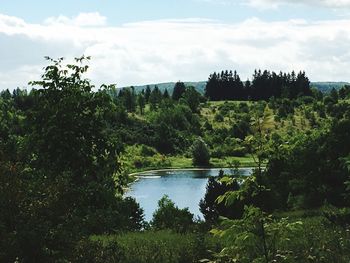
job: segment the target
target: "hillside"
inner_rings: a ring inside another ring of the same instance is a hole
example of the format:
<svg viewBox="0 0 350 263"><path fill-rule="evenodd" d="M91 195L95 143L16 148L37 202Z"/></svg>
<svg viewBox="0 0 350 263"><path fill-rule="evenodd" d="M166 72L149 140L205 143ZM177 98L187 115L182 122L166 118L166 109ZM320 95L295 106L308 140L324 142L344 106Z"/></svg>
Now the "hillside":
<svg viewBox="0 0 350 263"><path fill-rule="evenodd" d="M346 85L349 85L350 83L348 82L312 82L311 85L311 87L314 87L320 90L321 92L326 93L330 92L330 90L334 88L337 89L337 90Z"/></svg>

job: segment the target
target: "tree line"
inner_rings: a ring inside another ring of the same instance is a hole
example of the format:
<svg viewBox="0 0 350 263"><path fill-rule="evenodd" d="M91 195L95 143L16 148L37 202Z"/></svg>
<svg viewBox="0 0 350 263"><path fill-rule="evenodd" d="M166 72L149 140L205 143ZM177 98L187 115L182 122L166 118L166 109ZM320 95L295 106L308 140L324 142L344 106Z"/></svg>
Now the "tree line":
<svg viewBox="0 0 350 263"><path fill-rule="evenodd" d="M227 70L220 73L215 72L209 76L205 90L205 96L210 100L216 101L223 100L267 100L272 97L278 98L283 97L293 99L299 96L310 96L312 93L310 87L310 82L305 73L301 71L297 74L293 71L290 73L282 73L284 72L277 73L266 70L263 71L259 70L255 70L252 77L252 81L248 80L243 82L237 72L227 71Z"/></svg>

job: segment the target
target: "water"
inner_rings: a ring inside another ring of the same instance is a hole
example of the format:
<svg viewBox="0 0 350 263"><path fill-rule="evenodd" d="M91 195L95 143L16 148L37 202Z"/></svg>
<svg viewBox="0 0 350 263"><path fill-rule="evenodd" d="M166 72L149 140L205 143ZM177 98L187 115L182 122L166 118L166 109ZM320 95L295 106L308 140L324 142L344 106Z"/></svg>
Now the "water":
<svg viewBox="0 0 350 263"><path fill-rule="evenodd" d="M136 200L144 210L146 220L150 221L154 212L157 208L158 204L158 200L162 198L165 194L169 196L172 201L180 208L188 207L191 213L192 213L197 217L203 218L203 217L199 210L199 202L205 195L207 181L209 176L217 176L220 169L210 169L206 170L177 170L159 171L140 174L139 179L130 186L130 190L126 194L126 196L134 197ZM241 175L250 175L252 170L251 168L241 168L239 170ZM230 169L223 169L226 174L230 174Z"/></svg>

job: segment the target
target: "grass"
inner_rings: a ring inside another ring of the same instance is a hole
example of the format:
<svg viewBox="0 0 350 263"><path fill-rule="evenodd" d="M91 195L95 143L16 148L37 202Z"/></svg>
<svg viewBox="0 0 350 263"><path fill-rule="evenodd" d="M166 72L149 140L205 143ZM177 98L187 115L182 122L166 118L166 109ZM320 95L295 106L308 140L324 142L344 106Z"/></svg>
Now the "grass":
<svg viewBox="0 0 350 263"><path fill-rule="evenodd" d="M165 230L161 231L155 231L133 232L117 235L111 235L93 236L89 239L93 242L102 242L103 246L107 248L109 244L117 244L123 255L120 262L127 263L146 263L150 262L155 263L172 263L195 262L199 262L201 259L210 257L211 253L210 251L214 251L221 247L220 241L208 234L185 233L181 234Z"/></svg>
<svg viewBox="0 0 350 263"><path fill-rule="evenodd" d="M245 157L235 157L215 158L211 158L210 161L210 165L211 167L220 168L232 167L232 164L236 161L240 162L240 167L252 167L256 166L254 162L252 157L247 156ZM171 168L195 168L192 163L192 159L182 156L171 156L173 157L169 157L169 159L171 163Z"/></svg>
<svg viewBox="0 0 350 263"><path fill-rule="evenodd" d="M134 168L127 171L131 174L139 173L152 170L169 169L189 169L194 168L192 169L199 168L227 168L234 167L234 163L238 161L240 163L240 167L255 167L256 165L253 160L253 158L248 156L246 157L235 157L215 158L211 158L209 167L200 167L192 165L192 159L187 157L181 156L170 156L166 157L168 166L160 166L155 164L157 163L152 163L148 166L140 168Z"/></svg>

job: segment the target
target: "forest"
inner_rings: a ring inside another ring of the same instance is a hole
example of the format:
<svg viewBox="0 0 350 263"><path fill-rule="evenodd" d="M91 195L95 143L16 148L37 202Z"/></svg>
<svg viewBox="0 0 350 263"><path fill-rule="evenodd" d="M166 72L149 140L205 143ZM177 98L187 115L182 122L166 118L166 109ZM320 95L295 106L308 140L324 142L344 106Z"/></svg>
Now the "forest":
<svg viewBox="0 0 350 263"><path fill-rule="evenodd" d="M120 89L113 85L94 86L85 76L89 57L82 57L67 65L65 60L47 58L48 65L44 69L40 79L30 82L31 89L2 90L0 97L0 262L109 262L138 263L237 262L241 263L304 262L350 262L350 85L324 93L312 86L305 72L275 72L257 69L249 80L243 82L236 70L210 74L203 95L194 88L178 81L171 92L149 87L137 93L133 87ZM143 210L135 199L124 196L129 184L135 180L134 173L154 169L203 167L232 168L232 174L221 173L208 179L205 196L198 205L205 219L199 220L186 208L180 208L167 196L161 198L150 222L145 222ZM254 167L253 175L241 177L237 172L238 167Z"/></svg>

